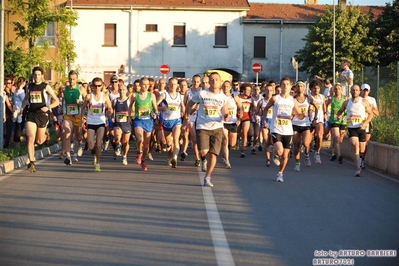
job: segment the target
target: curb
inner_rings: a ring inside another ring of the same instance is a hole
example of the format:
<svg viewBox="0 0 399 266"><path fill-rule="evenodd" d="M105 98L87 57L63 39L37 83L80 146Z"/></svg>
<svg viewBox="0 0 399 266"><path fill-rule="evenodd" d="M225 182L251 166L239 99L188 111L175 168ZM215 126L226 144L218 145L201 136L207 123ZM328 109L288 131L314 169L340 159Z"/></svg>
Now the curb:
<svg viewBox="0 0 399 266"><path fill-rule="evenodd" d="M27 154L22 156L18 157L6 162L0 164L0 175L3 175L9 173L26 165L29 161ZM53 154L61 149L61 143L57 143L49 147L46 147L40 150L35 151L35 156L36 160L38 160L43 159L43 158Z"/></svg>

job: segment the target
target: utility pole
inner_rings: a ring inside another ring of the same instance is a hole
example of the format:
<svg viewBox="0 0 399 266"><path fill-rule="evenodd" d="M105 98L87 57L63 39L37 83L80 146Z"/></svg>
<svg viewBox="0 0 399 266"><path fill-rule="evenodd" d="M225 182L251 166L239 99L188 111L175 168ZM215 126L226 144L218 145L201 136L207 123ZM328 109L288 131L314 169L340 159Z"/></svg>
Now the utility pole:
<svg viewBox="0 0 399 266"><path fill-rule="evenodd" d="M0 114L2 119L0 120L3 120L5 110L4 101L4 38L4 7L5 9L4 1L6 0L0 0L1 2L0 19L0 80L1 84L0 91ZM4 133L3 122L1 122L0 125L0 149L2 152L3 148L3 139Z"/></svg>

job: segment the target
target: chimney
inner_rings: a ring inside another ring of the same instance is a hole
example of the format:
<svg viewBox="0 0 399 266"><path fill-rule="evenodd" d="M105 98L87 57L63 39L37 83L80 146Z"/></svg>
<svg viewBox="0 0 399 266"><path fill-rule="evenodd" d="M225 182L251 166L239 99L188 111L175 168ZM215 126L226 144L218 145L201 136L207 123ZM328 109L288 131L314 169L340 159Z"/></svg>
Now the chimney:
<svg viewBox="0 0 399 266"><path fill-rule="evenodd" d="M305 4L308 5L317 5L318 4L318 0L305 0Z"/></svg>
<svg viewBox="0 0 399 266"><path fill-rule="evenodd" d="M339 0L339 9L344 10L346 9L346 0Z"/></svg>

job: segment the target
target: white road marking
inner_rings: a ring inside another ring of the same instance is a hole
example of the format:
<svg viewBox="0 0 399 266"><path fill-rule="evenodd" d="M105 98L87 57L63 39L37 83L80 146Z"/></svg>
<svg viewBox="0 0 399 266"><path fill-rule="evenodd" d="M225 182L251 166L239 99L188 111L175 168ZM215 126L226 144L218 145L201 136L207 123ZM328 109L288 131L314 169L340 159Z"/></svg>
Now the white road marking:
<svg viewBox="0 0 399 266"><path fill-rule="evenodd" d="M234 266L235 264L224 232L223 227L213 195L212 188L203 186L204 179L205 173L200 170L199 172L200 184L202 185L202 189L210 230L218 266Z"/></svg>

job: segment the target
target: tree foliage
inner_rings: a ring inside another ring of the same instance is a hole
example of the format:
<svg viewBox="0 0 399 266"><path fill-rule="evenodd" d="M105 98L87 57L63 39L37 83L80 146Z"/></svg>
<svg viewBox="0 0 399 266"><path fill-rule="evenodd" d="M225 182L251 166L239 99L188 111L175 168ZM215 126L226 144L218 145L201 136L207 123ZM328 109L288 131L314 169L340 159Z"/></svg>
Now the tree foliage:
<svg viewBox="0 0 399 266"><path fill-rule="evenodd" d="M358 70L366 65L370 65L377 54L377 52L369 36L369 28L370 14L363 15L357 7L350 7L345 10L337 9L335 16L336 27L335 32L335 47L336 69L339 70L341 61L347 59L352 62L351 67L352 70ZM333 23L334 13L332 8L327 8L326 12L318 17L316 23L310 28L308 33L303 40L306 42L305 47L296 52L296 57L300 64L299 70L308 72L312 75L317 75L331 78L333 75L332 71L333 67Z"/></svg>
<svg viewBox="0 0 399 266"><path fill-rule="evenodd" d="M8 7L10 13L19 17L19 21L12 22L17 38L13 41L6 44L5 49L5 72L17 76L27 76L33 65L39 65L45 68L51 68L60 73L65 72L66 59L72 62L76 57L74 50L74 44L69 38L69 33L68 26L76 26L77 13L66 8L58 6L50 7L49 0L10 0ZM45 40L39 44L37 42L40 37L45 35L46 30L49 24L54 22L56 26L56 45L58 49L58 55L54 58L48 58L50 43Z"/></svg>
<svg viewBox="0 0 399 266"><path fill-rule="evenodd" d="M384 9L382 14L371 24L371 30L372 34L377 41L378 45L377 47L379 63L384 66L387 66L394 62L399 61L399 20L397 19L399 16L399 0L395 0L392 4L387 3Z"/></svg>

